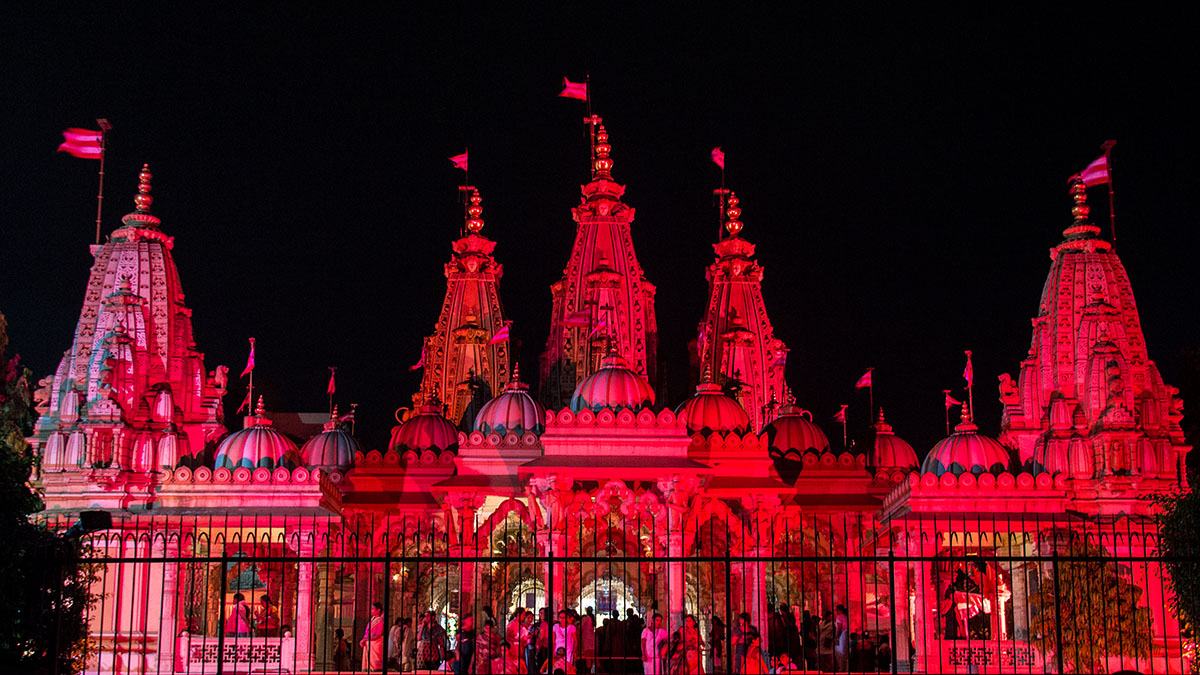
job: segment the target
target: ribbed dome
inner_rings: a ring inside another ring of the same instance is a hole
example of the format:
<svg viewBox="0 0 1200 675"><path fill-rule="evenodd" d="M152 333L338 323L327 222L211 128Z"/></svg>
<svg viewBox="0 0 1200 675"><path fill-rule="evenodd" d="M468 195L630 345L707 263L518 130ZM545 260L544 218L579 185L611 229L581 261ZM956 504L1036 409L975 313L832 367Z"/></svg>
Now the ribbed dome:
<svg viewBox="0 0 1200 675"><path fill-rule="evenodd" d="M519 381L519 369L514 367L512 379L502 393L485 404L476 416L473 429L486 434L494 432L501 434L514 433L521 435L530 432L540 435L545 429L545 409L528 392L529 386Z"/></svg>
<svg viewBox="0 0 1200 675"><path fill-rule="evenodd" d="M685 424L689 433L736 432L743 434L750 429L750 419L740 403L723 393L721 386L710 382L705 382L698 385L695 394L676 409L676 414Z"/></svg>
<svg viewBox="0 0 1200 675"><path fill-rule="evenodd" d="M936 444L925 459L921 468L922 472L940 475L948 472L957 475L968 473L978 474L1008 470L1010 454L1009 450L993 439L979 433L971 418L968 405L963 404L962 421L954 428L954 433Z"/></svg>
<svg viewBox="0 0 1200 675"><path fill-rule="evenodd" d="M638 409L653 406L655 398L654 391L645 379L631 369L627 360L616 354L610 353L602 361L598 370L579 383L575 390L570 403L571 410L577 412L586 408L596 412L605 408L615 409L624 408Z"/></svg>
<svg viewBox="0 0 1200 675"><path fill-rule="evenodd" d="M439 450L456 450L458 442L458 431L452 423L444 417L440 400L435 395L425 404L419 407L417 414L393 429L389 449L399 451L405 449L419 452L430 449Z"/></svg>
<svg viewBox="0 0 1200 675"><path fill-rule="evenodd" d="M915 451L910 444L895 435L892 426L886 423L882 409L880 409L878 419L875 425L875 436L873 445L868 454L868 465L876 469L881 468L911 470L918 468L919 462Z"/></svg>
<svg viewBox="0 0 1200 675"><path fill-rule="evenodd" d="M297 446L287 436L272 428L271 420L265 416L261 396L253 417L249 419L248 426L227 436L219 445L216 452L215 468L235 469L242 466L251 469L262 467L270 469L280 466L294 467L298 464L299 454Z"/></svg>
<svg viewBox="0 0 1200 675"><path fill-rule="evenodd" d="M786 397L786 402L775 419L765 427L769 442L769 448L781 454L790 452L801 453L812 451L818 453L827 452L830 448L830 443L826 434L811 421L811 416L806 417L807 413L796 406L790 391Z"/></svg>
<svg viewBox="0 0 1200 675"><path fill-rule="evenodd" d="M339 422L335 407L332 418L325 424L323 432L311 438L301 447L301 455L305 464L310 467L320 467L330 470L344 471L353 465L355 454L362 451L362 447L354 436L347 431Z"/></svg>

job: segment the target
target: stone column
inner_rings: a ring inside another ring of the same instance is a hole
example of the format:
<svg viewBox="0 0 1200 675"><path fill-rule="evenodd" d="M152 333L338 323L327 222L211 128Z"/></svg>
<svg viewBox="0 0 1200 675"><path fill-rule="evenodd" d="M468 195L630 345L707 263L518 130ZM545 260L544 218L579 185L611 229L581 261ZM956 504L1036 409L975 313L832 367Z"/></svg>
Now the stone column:
<svg viewBox="0 0 1200 675"><path fill-rule="evenodd" d="M771 610L767 603L767 560L771 557L772 550L769 545L761 545L751 550L750 555L755 559L750 566L750 610L752 618L752 624L759 628L761 639L761 647L764 654L770 654L769 633Z"/></svg>
<svg viewBox="0 0 1200 675"><path fill-rule="evenodd" d="M909 625L910 619L909 596L910 590L908 565L897 562L894 568L892 583L895 595L892 599L892 607L895 614L895 628L893 656L897 663L898 669L911 671L911 657L909 645L910 637Z"/></svg>
<svg viewBox="0 0 1200 675"><path fill-rule="evenodd" d="M681 626L686 609L685 602L685 566L681 559L684 554L683 547L684 538L679 517L673 513L668 516L667 555L671 558L681 558L669 562L667 566L667 578L669 625L674 626Z"/></svg>
<svg viewBox="0 0 1200 675"><path fill-rule="evenodd" d="M1010 570L1013 613L1013 636L1014 640L1029 641L1029 615L1030 611L1029 602L1029 577L1036 574L1036 569L1025 562L1012 562ZM1014 552L1018 555L1026 555L1026 545L1022 544L1020 548Z"/></svg>
<svg viewBox="0 0 1200 675"><path fill-rule="evenodd" d="M293 627L295 644L295 662L298 670L310 670L313 666L312 649L314 600L313 596L315 563L310 560L315 554L315 531L302 531L289 538L290 546L301 560L297 563L298 573L296 611L296 619Z"/></svg>
<svg viewBox="0 0 1200 675"><path fill-rule="evenodd" d="M928 561L919 561L914 564L914 585L916 592L916 603L914 615L914 634L912 638L919 657L912 663L912 672L938 672L940 668L940 655L937 614L938 600L935 590L931 588L932 574L932 563Z"/></svg>

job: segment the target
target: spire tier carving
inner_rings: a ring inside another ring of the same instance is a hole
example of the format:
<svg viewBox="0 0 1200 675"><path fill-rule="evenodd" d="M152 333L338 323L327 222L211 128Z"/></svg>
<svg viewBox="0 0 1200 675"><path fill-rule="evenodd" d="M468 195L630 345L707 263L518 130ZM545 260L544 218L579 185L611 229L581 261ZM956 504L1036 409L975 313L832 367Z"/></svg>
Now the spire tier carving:
<svg viewBox="0 0 1200 675"><path fill-rule="evenodd" d="M577 226L573 247L561 280L552 285L552 308L550 332L540 363L541 399L548 408L557 409L568 405L577 384L598 369L610 341L620 355L628 359L633 370L646 377L653 388L657 382L657 324L655 312L655 286L647 281L634 251L631 233L635 210L621 201L625 188L611 179L611 149L605 127L599 126L595 137L592 180L583 186L580 204L571 211Z"/></svg>

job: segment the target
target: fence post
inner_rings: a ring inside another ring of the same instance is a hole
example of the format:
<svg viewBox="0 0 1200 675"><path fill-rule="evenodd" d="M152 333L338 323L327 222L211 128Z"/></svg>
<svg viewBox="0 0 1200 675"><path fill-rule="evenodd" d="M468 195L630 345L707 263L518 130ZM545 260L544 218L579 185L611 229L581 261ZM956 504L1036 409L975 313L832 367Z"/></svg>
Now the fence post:
<svg viewBox="0 0 1200 675"><path fill-rule="evenodd" d="M223 546L220 564L220 590L218 599L219 609L217 630L218 634L217 667L217 674L220 675L224 672L223 667L224 646L226 615L226 606L225 597L227 593L227 579L228 551L226 546Z"/></svg>
<svg viewBox="0 0 1200 675"><path fill-rule="evenodd" d="M1052 542L1052 557L1051 557L1054 593L1055 614L1056 648L1057 673L1063 673L1062 615L1061 610L1061 602L1059 581L1058 552L1057 542Z"/></svg>
<svg viewBox="0 0 1200 675"><path fill-rule="evenodd" d="M891 668L891 672L895 675L898 671L898 649L896 615L897 609L896 597L894 545L889 547L888 562L889 595L890 613L890 630L891 648L890 652Z"/></svg>
<svg viewBox="0 0 1200 675"><path fill-rule="evenodd" d="M390 521L385 524L384 561L384 594L383 598L384 612L384 636L385 644L382 674L387 675L390 655L386 652L390 644L391 619L390 610L391 563L390 548Z"/></svg>

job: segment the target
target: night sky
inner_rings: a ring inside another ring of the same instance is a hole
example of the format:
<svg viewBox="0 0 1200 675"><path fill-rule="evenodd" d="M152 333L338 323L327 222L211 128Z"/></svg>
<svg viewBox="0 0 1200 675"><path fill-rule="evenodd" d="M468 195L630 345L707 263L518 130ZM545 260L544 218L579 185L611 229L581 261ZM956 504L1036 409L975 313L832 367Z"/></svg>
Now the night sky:
<svg viewBox="0 0 1200 675"><path fill-rule="evenodd" d="M156 214L176 240L175 255L207 368L244 365L249 335L258 338L257 382L270 410L324 410L327 366L338 366L338 403L359 403L359 435L369 448L384 447L395 408L408 404L420 375L409 370L436 318L444 290L443 266L463 219L455 188L464 178L445 158L471 148L471 182L483 192L485 228L505 269L501 290L526 373L533 373L548 332L551 284L561 276L575 231L570 212L589 173L583 103L556 97L563 77L591 79L594 107L610 131L616 178L637 213L632 236L648 279L656 284L661 358L669 369L671 406L686 396L686 341L694 336L707 293L704 275L718 227L711 196L721 178L708 153L717 144L727 152L727 185L740 194L745 231L766 271L764 293L775 331L791 348L788 379L800 402L834 439L841 435L830 415L850 402L851 431L866 424L867 396L852 385L867 367L875 367L876 397L899 434L923 454L943 433L942 389L962 388L963 349L975 351L978 418L985 433L998 432L997 374L1018 372L1053 247L1071 218L1066 178L1099 155L1102 141L1114 138L1118 250L1133 282L1151 355L1171 384L1182 378L1181 349L1200 346L1195 203L1200 161L1194 94L1199 53L1195 16L976 14L968 15L802 11L767 16L699 9L625 11L600 2L588 14L506 5L486 13L459 6L434 14L400 2L377 12L312 13L295 4L262 11L132 5L106 12L25 4L0 25L0 77L4 142L0 195L0 308L8 317L12 344L39 378L52 372L73 334L91 261L97 164L54 152L66 127L94 127L97 116L112 120L103 231L110 232L132 205L140 164L152 165ZM1105 190L1091 190L1094 221L1108 229ZM233 383L225 402L231 423L245 389Z"/></svg>

